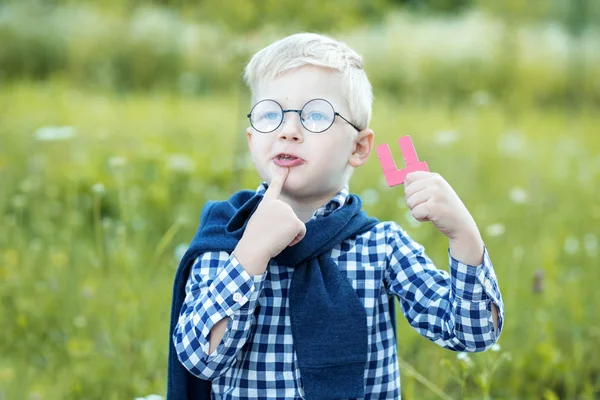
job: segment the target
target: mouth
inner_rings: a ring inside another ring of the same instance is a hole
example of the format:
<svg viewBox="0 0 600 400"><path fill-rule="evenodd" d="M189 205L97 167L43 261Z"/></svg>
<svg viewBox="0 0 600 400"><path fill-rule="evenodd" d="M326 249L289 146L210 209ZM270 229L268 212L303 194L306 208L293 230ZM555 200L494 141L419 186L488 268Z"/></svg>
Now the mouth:
<svg viewBox="0 0 600 400"><path fill-rule="evenodd" d="M279 154L273 158L273 162L278 165L284 167L291 167L300 165L306 162L301 158L292 154L286 153L281 153Z"/></svg>

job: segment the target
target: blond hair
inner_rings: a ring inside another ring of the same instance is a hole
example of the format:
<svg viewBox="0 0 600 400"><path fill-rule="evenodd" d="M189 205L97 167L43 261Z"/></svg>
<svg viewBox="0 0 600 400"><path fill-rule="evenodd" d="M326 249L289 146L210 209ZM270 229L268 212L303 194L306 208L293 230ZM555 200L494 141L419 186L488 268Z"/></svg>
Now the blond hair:
<svg viewBox="0 0 600 400"><path fill-rule="evenodd" d="M322 67L341 72L343 77L343 95L351 115L349 119L361 129L367 129L371 118L373 97L371 85L363 67L363 60L361 56L345 44L324 35L309 33L298 33L279 40L257 52L251 59L245 68L244 79L254 96L258 87L265 81L271 80L288 71L308 65Z"/></svg>

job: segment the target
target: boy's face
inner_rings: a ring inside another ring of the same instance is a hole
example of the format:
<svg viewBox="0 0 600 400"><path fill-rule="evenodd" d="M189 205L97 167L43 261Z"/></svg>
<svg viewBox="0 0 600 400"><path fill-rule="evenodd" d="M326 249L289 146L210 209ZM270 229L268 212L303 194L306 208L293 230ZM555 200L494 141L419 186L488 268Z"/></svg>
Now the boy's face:
<svg viewBox="0 0 600 400"><path fill-rule="evenodd" d="M270 182L277 168L275 157L282 153L291 154L302 159L301 165L291 166L281 194L300 201L314 201L331 197L337 193L345 183L346 170L349 166L358 167L366 162L372 149L373 132L368 128L358 133L355 128L341 118L335 117L333 125L322 133L313 133L304 128L300 121L299 113L289 112L284 114L283 123L275 131L268 133L261 133L251 127L247 128L247 137L254 164L263 181ZM307 102L314 99L325 99L345 118L354 123L342 95L342 78L340 73L326 69L312 66L305 66L280 75L275 79L262 84L254 95L256 103L265 99L276 100L284 110L293 109L301 110Z"/></svg>

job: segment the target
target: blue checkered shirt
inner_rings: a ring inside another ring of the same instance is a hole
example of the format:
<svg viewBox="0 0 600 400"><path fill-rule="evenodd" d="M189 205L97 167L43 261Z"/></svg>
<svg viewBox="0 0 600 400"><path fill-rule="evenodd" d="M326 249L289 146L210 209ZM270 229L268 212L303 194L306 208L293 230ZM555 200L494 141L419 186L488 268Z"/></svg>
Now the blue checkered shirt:
<svg viewBox="0 0 600 400"><path fill-rule="evenodd" d="M448 252L450 273L436 268L421 246L417 243L395 222L380 222L372 230L341 243L331 251L331 257L347 275L367 312L368 336L368 355L364 378L366 399L400 399L400 379L395 338L388 307L389 295L398 296L404 316L417 332L439 345L455 351L468 352L483 351L495 343L502 330L504 311L496 277L486 249L484 247L484 262L475 268L456 261ZM234 256L224 252L206 252L196 259L186 285L186 296L173 337L179 360L193 375L212 381L212 399L303 399L302 381L295 354L290 321L288 293L294 269L271 260L265 273L258 276L249 275ZM350 190L345 186L331 201L316 210L312 218L325 216L345 204ZM209 354L210 331L214 324L227 317L228 323L223 339L213 353ZM494 332L491 308L492 301L498 308L498 332ZM264 193L267 187L264 181L258 186L257 193Z"/></svg>

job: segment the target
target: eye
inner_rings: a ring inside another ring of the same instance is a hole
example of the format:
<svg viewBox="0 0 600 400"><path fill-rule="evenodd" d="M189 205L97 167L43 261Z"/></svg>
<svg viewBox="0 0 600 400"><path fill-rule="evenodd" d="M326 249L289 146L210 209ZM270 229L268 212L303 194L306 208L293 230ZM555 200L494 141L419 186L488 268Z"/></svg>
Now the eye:
<svg viewBox="0 0 600 400"><path fill-rule="evenodd" d="M280 113L273 111L269 112L265 112L261 115L260 119L274 121L272 120L276 120L280 118Z"/></svg>
<svg viewBox="0 0 600 400"><path fill-rule="evenodd" d="M306 120L319 121L325 121L329 119L327 115L325 113L319 112L312 112L307 115Z"/></svg>

